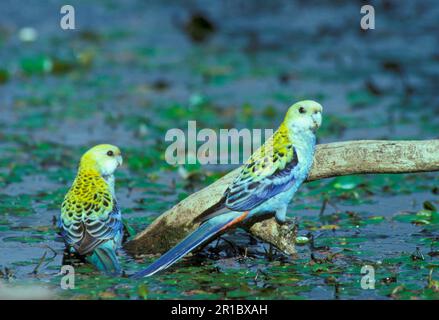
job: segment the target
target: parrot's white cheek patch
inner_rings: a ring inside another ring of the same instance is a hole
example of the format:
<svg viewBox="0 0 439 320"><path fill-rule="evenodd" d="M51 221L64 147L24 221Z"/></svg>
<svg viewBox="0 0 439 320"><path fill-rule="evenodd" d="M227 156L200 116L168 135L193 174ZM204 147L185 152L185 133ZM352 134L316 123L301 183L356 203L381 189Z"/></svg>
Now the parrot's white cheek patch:
<svg viewBox="0 0 439 320"><path fill-rule="evenodd" d="M112 175L117 168L118 166L118 162L115 160L106 160L101 166L101 174L105 176L110 175Z"/></svg>
<svg viewBox="0 0 439 320"><path fill-rule="evenodd" d="M311 117L310 116L306 116L300 118L295 121L294 120L293 126L300 129L306 130L313 129L315 125L315 123Z"/></svg>

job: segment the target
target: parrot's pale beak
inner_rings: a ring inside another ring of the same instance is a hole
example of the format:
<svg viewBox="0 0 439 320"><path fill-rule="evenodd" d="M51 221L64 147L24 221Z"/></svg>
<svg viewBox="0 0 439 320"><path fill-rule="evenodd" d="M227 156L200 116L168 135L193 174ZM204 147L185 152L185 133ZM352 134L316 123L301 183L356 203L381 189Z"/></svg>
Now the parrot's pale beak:
<svg viewBox="0 0 439 320"><path fill-rule="evenodd" d="M121 155L117 156L116 158L118 165L118 166L122 166L123 162L123 159Z"/></svg>
<svg viewBox="0 0 439 320"><path fill-rule="evenodd" d="M313 121L313 130L317 130L321 125L322 121L322 117L320 112L319 112L312 114L312 116L311 117Z"/></svg>

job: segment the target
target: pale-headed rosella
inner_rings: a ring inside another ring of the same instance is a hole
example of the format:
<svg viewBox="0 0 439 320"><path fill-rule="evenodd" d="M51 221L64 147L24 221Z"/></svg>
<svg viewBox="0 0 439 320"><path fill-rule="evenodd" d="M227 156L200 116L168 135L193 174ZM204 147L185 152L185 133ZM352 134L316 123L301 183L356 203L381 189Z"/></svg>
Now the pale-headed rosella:
<svg viewBox="0 0 439 320"><path fill-rule="evenodd" d="M107 144L102 144L89 149L81 158L76 177L62 204L59 222L60 233L64 240L69 251L83 256L99 270L109 274L120 274L121 268L116 253L121 244L123 233L123 227L121 213L115 195L115 183L114 172L122 163L121 151L115 146Z"/></svg>
<svg viewBox="0 0 439 320"><path fill-rule="evenodd" d="M142 271L136 273L131 277L138 278L149 276L169 267L191 251L219 234L236 225L255 216L269 213L274 214L277 220L283 224L286 220L287 206L302 183L306 180L313 161L316 142L316 130L320 127L322 120L322 106L315 101L305 100L296 103L289 108L283 122L278 129L248 160L243 166L239 174L228 187L219 203L208 209L196 219L202 223L199 227L179 243Z"/></svg>

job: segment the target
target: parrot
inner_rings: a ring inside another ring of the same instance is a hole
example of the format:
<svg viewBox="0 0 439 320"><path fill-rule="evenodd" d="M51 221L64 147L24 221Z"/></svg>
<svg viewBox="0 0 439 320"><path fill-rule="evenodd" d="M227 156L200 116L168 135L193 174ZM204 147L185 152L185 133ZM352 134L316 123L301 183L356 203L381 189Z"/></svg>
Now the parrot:
<svg viewBox="0 0 439 320"><path fill-rule="evenodd" d="M76 177L71 187L65 196L61 206L61 210L58 222L59 229L68 251L83 257L100 271L110 275L121 274L121 268L116 253L121 244L123 236L123 226L121 212L115 194L115 183L114 172L124 162L119 148L109 144L101 144L93 147L82 155Z"/></svg>
<svg viewBox="0 0 439 320"><path fill-rule="evenodd" d="M150 276L169 267L196 248L229 229L256 216L272 214L279 223L283 224L287 222L286 214L288 205L301 184L306 180L313 161L316 142L316 131L321 126L323 109L320 103L310 100L304 100L294 104L289 108L283 121L279 127L274 133L260 148L255 151L245 163L237 176L227 188L219 202L199 215L194 221L201 223L197 229L143 270L134 273L131 277L137 279Z"/></svg>

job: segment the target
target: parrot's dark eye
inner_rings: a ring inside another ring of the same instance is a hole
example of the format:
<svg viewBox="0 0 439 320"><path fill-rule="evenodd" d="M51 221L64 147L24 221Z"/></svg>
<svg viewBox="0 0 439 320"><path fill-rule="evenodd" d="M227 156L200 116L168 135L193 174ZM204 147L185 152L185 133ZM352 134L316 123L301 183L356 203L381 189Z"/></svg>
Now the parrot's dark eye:
<svg viewBox="0 0 439 320"><path fill-rule="evenodd" d="M114 152L110 150L110 151L107 152L107 155L111 157L112 156L114 156Z"/></svg>
<svg viewBox="0 0 439 320"><path fill-rule="evenodd" d="M304 107L300 107L299 109L299 113L303 114L307 112L306 111Z"/></svg>

